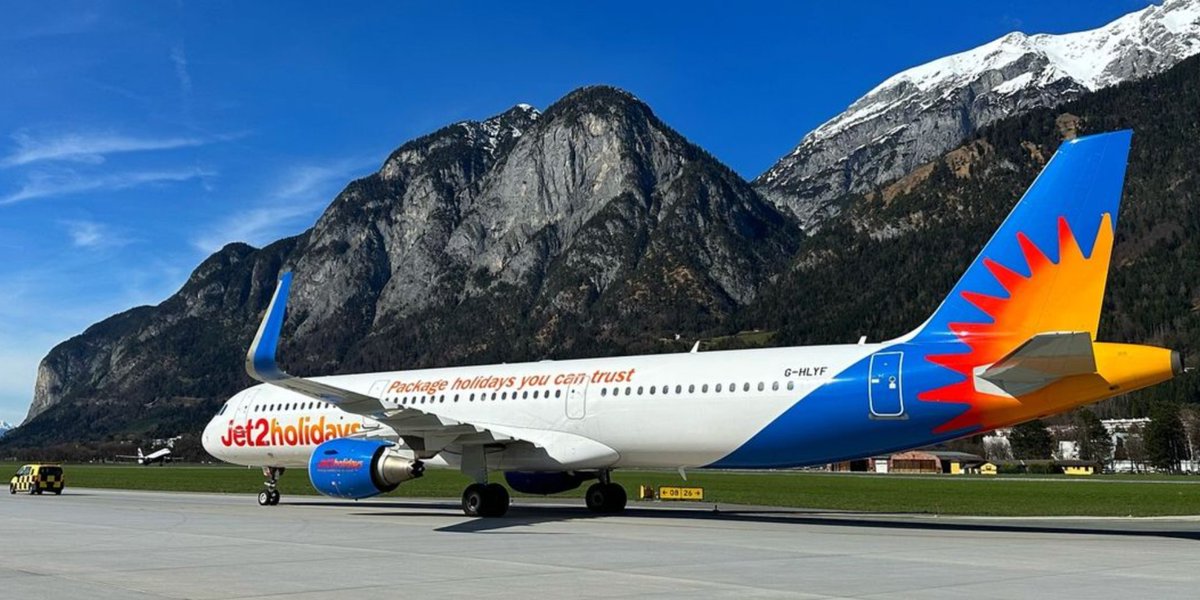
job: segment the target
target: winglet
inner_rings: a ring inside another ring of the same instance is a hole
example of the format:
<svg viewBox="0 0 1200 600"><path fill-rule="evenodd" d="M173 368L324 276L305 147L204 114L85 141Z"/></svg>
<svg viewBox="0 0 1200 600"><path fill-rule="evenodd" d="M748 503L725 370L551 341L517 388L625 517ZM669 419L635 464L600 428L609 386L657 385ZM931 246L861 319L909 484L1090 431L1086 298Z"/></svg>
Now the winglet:
<svg viewBox="0 0 1200 600"><path fill-rule="evenodd" d="M246 360L246 371L254 379L265 382L285 379L289 376L279 368L276 359L277 348L285 313L292 276L292 272L285 272L280 277L278 285L254 340L249 349Z"/></svg>

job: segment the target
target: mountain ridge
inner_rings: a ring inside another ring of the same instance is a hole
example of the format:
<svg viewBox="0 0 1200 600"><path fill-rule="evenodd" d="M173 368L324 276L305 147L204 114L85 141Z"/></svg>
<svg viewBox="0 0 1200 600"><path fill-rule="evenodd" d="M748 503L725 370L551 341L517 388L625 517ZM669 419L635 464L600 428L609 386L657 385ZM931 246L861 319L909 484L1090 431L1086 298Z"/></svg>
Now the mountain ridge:
<svg viewBox="0 0 1200 600"><path fill-rule="evenodd" d="M1200 51L1200 0L1170 0L1121 17L1098 29L1058 35L1011 33L986 44L907 69L885 80L838 114L806 135L798 145L752 182L759 191L811 229L842 210L836 200L843 195L863 193L912 172L918 166L961 144L976 130L997 120L1043 106L1055 106L1095 90L1157 74Z"/></svg>
<svg viewBox="0 0 1200 600"><path fill-rule="evenodd" d="M574 91L541 112L520 105L484 121L453 124L399 146L374 174L349 183L310 230L259 249L231 243L201 263L177 293L158 306L135 308L103 321L53 349L40 365L35 400L17 442L161 433L193 422L248 382L240 360L281 269L297 272L281 358L296 373L329 373L621 352L631 347L663 350L657 333L665 328L706 329L718 327L750 300L779 264L794 252L800 239L796 224L755 193L744 180L657 118L650 108L629 93L600 85Z"/></svg>

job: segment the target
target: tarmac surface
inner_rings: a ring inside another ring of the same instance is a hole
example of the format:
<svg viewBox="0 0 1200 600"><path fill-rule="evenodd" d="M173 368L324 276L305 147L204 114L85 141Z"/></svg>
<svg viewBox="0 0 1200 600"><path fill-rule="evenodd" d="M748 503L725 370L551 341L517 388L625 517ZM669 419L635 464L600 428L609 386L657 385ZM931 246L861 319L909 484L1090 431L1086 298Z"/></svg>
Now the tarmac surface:
<svg viewBox="0 0 1200 600"><path fill-rule="evenodd" d="M254 496L69 489L61 496L4 496L0 501L0 597L95 598L417 598L474 597L487 599L593 597L985 598L1072 597L1107 598L1196 598L1200 585L1200 519L1003 519L890 516L745 507L646 504L631 502L629 511L619 516L594 517L577 501L530 502L519 498L506 518L482 520L464 518L455 500L331 502L315 498L285 497L278 507L258 507Z"/></svg>

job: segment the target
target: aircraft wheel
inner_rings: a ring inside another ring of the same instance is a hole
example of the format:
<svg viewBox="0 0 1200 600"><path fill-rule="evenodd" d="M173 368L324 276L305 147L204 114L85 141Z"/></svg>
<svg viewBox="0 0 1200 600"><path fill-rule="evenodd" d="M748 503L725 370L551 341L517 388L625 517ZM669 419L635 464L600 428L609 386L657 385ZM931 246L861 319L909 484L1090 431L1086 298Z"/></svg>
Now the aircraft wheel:
<svg viewBox="0 0 1200 600"><path fill-rule="evenodd" d="M493 483L485 486L488 498L487 511L481 516L490 517L497 517L504 516L509 508L510 500L510 496L506 488L499 484Z"/></svg>
<svg viewBox="0 0 1200 600"><path fill-rule="evenodd" d="M262 490L258 496L258 502L260 506L267 506L271 505L271 493L267 490Z"/></svg>
<svg viewBox="0 0 1200 600"><path fill-rule="evenodd" d="M613 513L617 513L621 512L625 509L627 501L627 493L621 485L611 482L608 486L610 490L609 504L606 512Z"/></svg>
<svg viewBox="0 0 1200 600"><path fill-rule="evenodd" d="M607 486L602 483L597 483L590 486L585 493L585 501L588 509L597 514L604 513L608 498L608 493Z"/></svg>
<svg viewBox="0 0 1200 600"><path fill-rule="evenodd" d="M468 486L464 491L462 498L462 509L465 515L472 517L487 516L483 514L487 501L486 485L476 483Z"/></svg>
<svg viewBox="0 0 1200 600"><path fill-rule="evenodd" d="M599 514L615 513L624 510L627 500L627 495L623 487L617 484L609 483L596 483L589 487L585 494L585 500L588 508L593 512Z"/></svg>
<svg viewBox="0 0 1200 600"><path fill-rule="evenodd" d="M280 501L281 495L278 490L269 490L270 497L269 504L273 506L278 505Z"/></svg>

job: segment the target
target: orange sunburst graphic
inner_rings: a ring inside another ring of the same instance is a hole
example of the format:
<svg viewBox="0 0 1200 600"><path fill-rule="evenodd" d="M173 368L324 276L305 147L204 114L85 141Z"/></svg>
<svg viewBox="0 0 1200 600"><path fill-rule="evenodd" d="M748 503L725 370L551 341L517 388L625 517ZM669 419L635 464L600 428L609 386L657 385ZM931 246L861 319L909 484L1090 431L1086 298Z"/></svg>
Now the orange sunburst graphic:
<svg viewBox="0 0 1200 600"><path fill-rule="evenodd" d="M1023 232L1016 235L1030 274L1026 277L988 258L982 262L1008 294L1007 299L968 291L962 291L962 297L992 318L991 323L949 323L950 331L970 349L962 353L929 355L926 360L964 375L960 382L920 393L917 399L930 402L965 403L970 406L965 412L935 429L937 434L968 428L992 429L1012 422L1015 414L1037 415L1038 406L1023 407L1021 399L981 392L975 388L975 368L996 362L1035 334L1062 331L1088 331L1095 339L1113 240L1113 228L1110 214L1104 213L1092 251L1085 257L1065 217L1058 220L1059 261L1055 264Z"/></svg>

